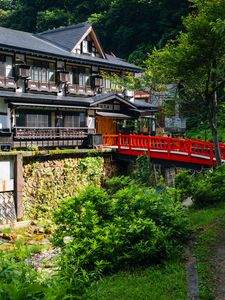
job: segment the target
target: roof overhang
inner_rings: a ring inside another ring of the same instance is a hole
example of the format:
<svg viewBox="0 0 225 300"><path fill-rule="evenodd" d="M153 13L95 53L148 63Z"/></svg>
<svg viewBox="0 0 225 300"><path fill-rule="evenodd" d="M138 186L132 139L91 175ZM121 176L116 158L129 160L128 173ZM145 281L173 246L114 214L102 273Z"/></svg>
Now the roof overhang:
<svg viewBox="0 0 225 300"><path fill-rule="evenodd" d="M112 94L108 95L106 94L104 98L104 96L99 99L94 99L94 101L90 106L98 105L99 104L112 100L117 100L117 101L126 105L132 109L136 109L136 106L134 105L129 101L123 98L117 94Z"/></svg>
<svg viewBox="0 0 225 300"><path fill-rule="evenodd" d="M38 103L46 105L51 104L53 104L58 107L60 105L67 105L77 107L83 106L87 108L89 108L91 103L93 103L93 99L92 97L86 98L79 97L59 96L42 94L20 93L11 92L7 91L0 91L0 97L4 98L5 102L9 103L13 102L24 103ZM94 109L94 107L91 108Z"/></svg>
<svg viewBox="0 0 225 300"><path fill-rule="evenodd" d="M133 119L134 117L127 115L119 113L109 112L96 112L97 115L104 117L116 119Z"/></svg>
<svg viewBox="0 0 225 300"><path fill-rule="evenodd" d="M87 107L82 107L80 106L78 107L66 105L55 105L47 104L31 103L15 102L11 102L10 105L11 107L16 108L25 108L29 109L29 108L33 109L34 108L41 109L45 108L46 109L55 111L60 109L71 110L76 111L81 109L84 110L86 109L87 111Z"/></svg>
<svg viewBox="0 0 225 300"><path fill-rule="evenodd" d="M95 61L88 58L88 56L84 58L80 58L74 55L70 55L54 54L42 51L27 49L20 47L13 46L9 46L4 44L0 44L0 49L3 51L8 51L15 52L19 54L22 54L29 55L42 58L53 59L61 59L65 61L82 65L90 65L103 67L107 69L114 70L122 70L130 72L141 72L142 70L141 68L137 67L121 66L110 62L106 59L101 59L104 61Z"/></svg>

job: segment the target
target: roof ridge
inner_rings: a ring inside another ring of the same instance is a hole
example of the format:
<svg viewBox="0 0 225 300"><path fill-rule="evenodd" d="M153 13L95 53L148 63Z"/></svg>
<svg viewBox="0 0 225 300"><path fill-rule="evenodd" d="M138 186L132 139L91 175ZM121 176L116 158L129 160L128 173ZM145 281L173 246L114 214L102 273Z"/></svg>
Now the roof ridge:
<svg viewBox="0 0 225 300"><path fill-rule="evenodd" d="M58 32L60 31L69 30L75 28L79 28L84 26L87 25L91 26L91 23L87 22L81 22L83 23L74 24L69 26L61 27L55 29L51 29L38 33L36 33L36 35L40 36L45 34Z"/></svg>
<svg viewBox="0 0 225 300"><path fill-rule="evenodd" d="M25 33L31 35L35 35L31 32L25 31L11 28L3 26L0 26L0 28L1 28L13 31L18 32L19 32L22 33L20 32Z"/></svg>
<svg viewBox="0 0 225 300"><path fill-rule="evenodd" d="M46 39L41 37L42 36L38 36L34 34L31 34L33 38L34 37L36 39L42 40L44 43L51 45L51 46L61 50L65 51L68 49L64 48L58 44L54 43L53 43L50 41Z"/></svg>

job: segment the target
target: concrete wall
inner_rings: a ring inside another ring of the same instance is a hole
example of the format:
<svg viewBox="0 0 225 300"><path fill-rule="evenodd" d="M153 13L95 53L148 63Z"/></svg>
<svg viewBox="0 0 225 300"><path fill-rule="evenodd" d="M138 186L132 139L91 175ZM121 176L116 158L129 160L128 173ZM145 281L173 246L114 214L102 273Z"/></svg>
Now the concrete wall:
<svg viewBox="0 0 225 300"><path fill-rule="evenodd" d="M16 220L16 212L14 188L14 170L15 158L12 156L2 156L4 157L0 157L0 224L6 224L17 221Z"/></svg>

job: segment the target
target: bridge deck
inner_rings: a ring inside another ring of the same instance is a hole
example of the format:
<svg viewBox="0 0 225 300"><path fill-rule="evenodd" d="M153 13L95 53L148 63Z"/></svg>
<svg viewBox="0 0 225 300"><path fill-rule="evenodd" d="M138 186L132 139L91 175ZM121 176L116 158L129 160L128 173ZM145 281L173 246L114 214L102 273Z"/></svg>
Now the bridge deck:
<svg viewBox="0 0 225 300"><path fill-rule="evenodd" d="M216 165L216 161L214 153L214 148L213 143L199 140L195 140L156 136L132 135L125 135L119 134L117 135L104 135L103 140L103 146L112 149L116 149L119 154L129 155L134 156L139 156L146 155L151 158L158 159L166 160L177 161L202 165ZM220 148L222 161L225 162L225 144L220 143Z"/></svg>

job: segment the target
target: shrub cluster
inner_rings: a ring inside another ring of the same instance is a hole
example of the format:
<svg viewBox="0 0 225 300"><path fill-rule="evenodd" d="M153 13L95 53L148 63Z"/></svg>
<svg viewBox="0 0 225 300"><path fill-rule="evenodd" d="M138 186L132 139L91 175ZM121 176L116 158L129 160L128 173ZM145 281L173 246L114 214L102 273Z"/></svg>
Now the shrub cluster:
<svg viewBox="0 0 225 300"><path fill-rule="evenodd" d="M129 268L134 266L147 265L161 258L165 258L179 247L185 239L188 229L185 213L180 204L174 200L174 191L170 189L160 192L135 183L127 177L112 178L106 182L105 188L90 186L77 195L60 203L60 209L54 213L54 219L57 225L57 229L54 238L54 244L62 246L61 267L61 275L74 281L74 289L82 288L78 283L83 284L83 289L90 280L98 278L102 274L106 274L124 268ZM70 237L68 244L62 243L65 236Z"/></svg>
<svg viewBox="0 0 225 300"><path fill-rule="evenodd" d="M195 183L195 188L193 193L193 197L195 205L201 207L209 205L214 205L221 202L225 200L225 165L218 166L214 171L210 170L210 171L203 175L199 176Z"/></svg>
<svg viewBox="0 0 225 300"><path fill-rule="evenodd" d="M225 200L225 165L221 165L215 169L199 173L200 174L192 174L188 171L185 171L177 175L175 181L176 185L176 189L177 189L180 195L182 200L186 197L191 196L194 202L194 205L198 207L202 207L211 205L215 205Z"/></svg>
<svg viewBox="0 0 225 300"><path fill-rule="evenodd" d="M187 197L191 197L193 195L195 182L196 178L195 174L189 170L184 170L176 175L175 180L175 186L179 194L180 200L182 201L186 199Z"/></svg>

